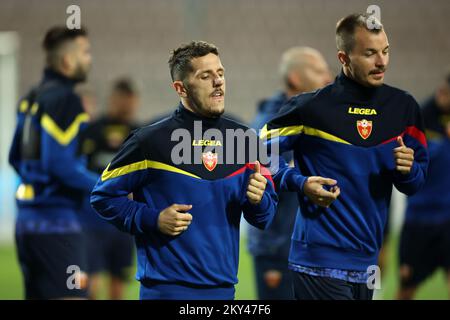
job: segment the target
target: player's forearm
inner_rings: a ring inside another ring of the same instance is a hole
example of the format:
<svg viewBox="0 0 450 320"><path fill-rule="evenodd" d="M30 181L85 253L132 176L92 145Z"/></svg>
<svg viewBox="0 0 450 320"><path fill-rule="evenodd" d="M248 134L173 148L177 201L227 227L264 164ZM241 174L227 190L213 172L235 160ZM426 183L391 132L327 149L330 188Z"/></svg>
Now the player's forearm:
<svg viewBox="0 0 450 320"><path fill-rule="evenodd" d="M425 182L426 174L426 170L420 165L416 162L414 162L409 174L403 174L396 171L394 174L394 184L397 189L401 192L409 196L415 194L422 187Z"/></svg>
<svg viewBox="0 0 450 320"><path fill-rule="evenodd" d="M247 221L252 225L260 229L267 229L272 221L276 212L278 200L276 193L272 190L266 190L262 198L260 203L256 205L252 204L248 201L245 201L243 208L244 216ZM269 185L267 188L271 188Z"/></svg>
<svg viewBox="0 0 450 320"><path fill-rule="evenodd" d="M414 194L421 189L425 182L428 168L429 160L429 154L427 146L417 144L414 148L414 160L412 165L411 170L408 174L403 174L397 170L394 172L393 181L396 188L401 192L409 196Z"/></svg>
<svg viewBox="0 0 450 320"><path fill-rule="evenodd" d="M278 171L274 176L274 181L276 185L278 192L288 191L292 192L303 193L303 186L307 179L307 177L302 175L297 168L288 167L287 165L278 170Z"/></svg>

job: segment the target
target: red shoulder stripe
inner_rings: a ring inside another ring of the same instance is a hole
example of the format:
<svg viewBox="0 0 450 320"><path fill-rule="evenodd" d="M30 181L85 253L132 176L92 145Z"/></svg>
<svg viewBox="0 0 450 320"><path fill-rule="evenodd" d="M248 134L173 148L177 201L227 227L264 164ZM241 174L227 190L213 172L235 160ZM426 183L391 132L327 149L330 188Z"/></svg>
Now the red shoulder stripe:
<svg viewBox="0 0 450 320"><path fill-rule="evenodd" d="M427 143L425 134L419 129L417 127L413 126L410 126L406 128L407 129L398 136L403 136L406 134L414 138L415 139L425 147L427 147ZM390 142L395 141L397 138L397 136L380 143L382 144L386 144Z"/></svg>
<svg viewBox="0 0 450 320"><path fill-rule="evenodd" d="M225 177L228 178L244 173L247 168L251 170L254 170L254 163L247 163L247 164L238 170L234 172L227 176ZM274 187L275 187L274 180L273 182L272 176L270 170L265 167L266 166L261 165L261 173L265 178L271 182Z"/></svg>

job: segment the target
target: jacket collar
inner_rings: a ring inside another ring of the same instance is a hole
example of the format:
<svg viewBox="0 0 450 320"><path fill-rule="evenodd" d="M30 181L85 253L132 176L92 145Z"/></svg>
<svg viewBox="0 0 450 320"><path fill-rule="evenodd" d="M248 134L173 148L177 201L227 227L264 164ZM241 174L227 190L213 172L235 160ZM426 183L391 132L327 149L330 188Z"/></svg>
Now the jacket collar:
<svg viewBox="0 0 450 320"><path fill-rule="evenodd" d="M336 78L336 84L342 88L344 93L348 93L358 99L363 100L369 100L373 99L380 90L382 86L378 87L368 87L364 86L352 79L347 77L344 73L342 69L340 73Z"/></svg>
<svg viewBox="0 0 450 320"><path fill-rule="evenodd" d="M214 127L218 126L221 121L221 117L212 118L201 115L193 112L189 110L180 102L177 109L174 114L175 117L183 121L184 122L192 123L195 121L201 121L204 126L210 127Z"/></svg>
<svg viewBox="0 0 450 320"><path fill-rule="evenodd" d="M44 69L44 75L41 83L53 81L64 84L65 85L73 87L76 83L77 82L52 69L48 67Z"/></svg>

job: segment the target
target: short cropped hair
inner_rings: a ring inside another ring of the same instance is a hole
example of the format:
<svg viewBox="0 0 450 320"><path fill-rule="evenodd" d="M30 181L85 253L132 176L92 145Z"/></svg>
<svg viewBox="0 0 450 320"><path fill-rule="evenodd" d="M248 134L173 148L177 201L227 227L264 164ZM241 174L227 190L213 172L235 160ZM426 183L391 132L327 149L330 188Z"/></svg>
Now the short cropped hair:
<svg viewBox="0 0 450 320"><path fill-rule="evenodd" d="M287 49L282 55L279 67L280 74L283 78L287 77L290 72L296 68L298 68L308 64L308 58L312 56L321 56L321 53L317 50L313 48L304 46L297 46Z"/></svg>
<svg viewBox="0 0 450 320"><path fill-rule="evenodd" d="M46 34L43 41L42 46L46 53L46 60L48 65L52 67L56 67L59 63L61 48L69 42L75 40L78 36L87 37L88 33L85 28L75 29L69 29L65 26L56 26L49 29Z"/></svg>
<svg viewBox="0 0 450 320"><path fill-rule="evenodd" d="M354 34L357 27L364 28L369 31L378 34L383 29L383 25L373 16L368 14L355 13L347 16L339 20L336 27L336 45L338 50L343 51L347 53L351 52L355 45L355 41Z"/></svg>
<svg viewBox="0 0 450 320"><path fill-rule="evenodd" d="M214 45L203 41L193 41L188 44L180 47L172 51L169 61L168 60L170 71L171 77L173 81L180 80L182 81L186 78L187 74L193 70L192 68L191 61L193 58L202 57L210 53L212 53L219 56L218 48Z"/></svg>

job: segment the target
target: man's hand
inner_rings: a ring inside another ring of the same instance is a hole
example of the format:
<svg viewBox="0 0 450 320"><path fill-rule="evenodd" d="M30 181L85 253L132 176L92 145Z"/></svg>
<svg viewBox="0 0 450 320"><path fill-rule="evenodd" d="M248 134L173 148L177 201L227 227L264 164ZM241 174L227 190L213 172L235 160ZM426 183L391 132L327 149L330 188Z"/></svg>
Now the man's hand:
<svg viewBox="0 0 450 320"><path fill-rule="evenodd" d="M394 156L396 164L396 170L397 170L403 174L409 174L413 165L414 159L414 150L410 148L406 147L401 136L397 137L397 139L399 146L400 147L395 148L394 151Z"/></svg>
<svg viewBox="0 0 450 320"><path fill-rule="evenodd" d="M192 205L174 204L160 212L158 219L158 229L164 234L172 236L176 236L187 230L192 220L192 215L186 212L192 208Z"/></svg>
<svg viewBox="0 0 450 320"><path fill-rule="evenodd" d="M303 188L303 193L315 204L322 207L329 207L332 202L336 200L340 193L340 188L336 186L337 181L332 179L316 176L312 176L307 178ZM325 185L332 186L329 192L323 188L323 187Z"/></svg>
<svg viewBox="0 0 450 320"><path fill-rule="evenodd" d="M259 161L255 161L255 173L251 174L249 178L249 183L248 183L246 195L249 200L250 203L254 205L258 205L260 203L264 193L266 187L267 181L267 180L260 172L261 170Z"/></svg>

